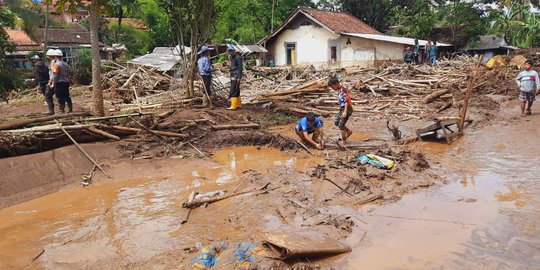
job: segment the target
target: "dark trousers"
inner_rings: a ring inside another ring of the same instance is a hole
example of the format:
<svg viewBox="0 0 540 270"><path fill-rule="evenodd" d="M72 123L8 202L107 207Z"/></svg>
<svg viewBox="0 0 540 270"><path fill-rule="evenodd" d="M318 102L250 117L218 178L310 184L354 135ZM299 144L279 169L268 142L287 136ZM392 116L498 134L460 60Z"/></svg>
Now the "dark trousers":
<svg viewBox="0 0 540 270"><path fill-rule="evenodd" d="M203 81L204 87L207 92L208 96L212 95L211 94L211 91L212 75L201 75Z"/></svg>
<svg viewBox="0 0 540 270"><path fill-rule="evenodd" d="M230 98L235 97L239 97L240 95L240 81L233 77L231 77L231 81L230 94L229 96Z"/></svg>
<svg viewBox="0 0 540 270"><path fill-rule="evenodd" d="M47 88L47 86L48 82L46 81L43 82L39 82L39 85L38 83L40 91L42 94L42 95L46 96L45 95Z"/></svg>
<svg viewBox="0 0 540 270"><path fill-rule="evenodd" d="M48 109L50 113L54 113L54 103L53 98L55 94L55 92L54 88L48 87L47 88L46 84L43 90L44 91L43 93L45 98L46 104L47 102ZM40 86L41 88L41 85Z"/></svg>
<svg viewBox="0 0 540 270"><path fill-rule="evenodd" d="M57 82L55 86L55 92L57 97L60 110L60 111L64 111L65 106L67 102L67 105L70 112L72 109L72 101L70 96L69 89L70 85L69 82Z"/></svg>

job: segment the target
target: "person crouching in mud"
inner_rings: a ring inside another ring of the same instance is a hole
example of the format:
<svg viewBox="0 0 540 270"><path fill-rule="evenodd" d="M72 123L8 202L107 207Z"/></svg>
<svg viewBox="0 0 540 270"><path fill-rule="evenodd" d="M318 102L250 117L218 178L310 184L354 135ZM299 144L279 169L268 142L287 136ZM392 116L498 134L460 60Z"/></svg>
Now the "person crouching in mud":
<svg viewBox="0 0 540 270"><path fill-rule="evenodd" d="M339 127L341 133L343 144L347 144L347 139L354 133L346 127L346 124L353 112L352 101L350 94L348 89L340 85L339 79L333 77L328 81L328 86L334 90L338 91L338 103L340 107L339 113L336 116L335 121L335 125Z"/></svg>
<svg viewBox="0 0 540 270"><path fill-rule="evenodd" d="M318 149L324 149L323 130L323 122L312 112L308 112L306 116L300 119L295 129L296 134L300 137L301 140L308 143L312 145Z"/></svg>

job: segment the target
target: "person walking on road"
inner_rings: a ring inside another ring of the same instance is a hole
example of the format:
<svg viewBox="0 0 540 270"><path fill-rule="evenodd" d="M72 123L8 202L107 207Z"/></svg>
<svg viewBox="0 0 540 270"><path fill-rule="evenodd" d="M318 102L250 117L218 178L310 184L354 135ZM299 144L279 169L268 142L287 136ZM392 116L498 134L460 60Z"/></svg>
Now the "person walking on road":
<svg viewBox="0 0 540 270"><path fill-rule="evenodd" d="M538 73L534 70L532 70L534 63L532 60L526 60L524 67L524 71L520 72L516 78L516 82L518 86L520 91L519 96L519 100L521 103L521 116L524 117L531 114L531 107L535 100L535 96L540 92L540 79Z"/></svg>
<svg viewBox="0 0 540 270"><path fill-rule="evenodd" d="M49 49L46 53L46 57L49 63L48 73L47 78L48 76L48 80L46 84L43 91L48 110L47 112L42 112L42 114L47 115L52 115L55 113L54 108L54 102L53 98L55 94L54 88L52 87L53 67L55 65L56 61L56 56L55 58L56 51L53 49Z"/></svg>
<svg viewBox="0 0 540 270"><path fill-rule="evenodd" d="M243 62L242 58L237 51L233 45L228 45L228 51L230 58L230 80L231 78L230 85L230 95L229 95L231 102L231 106L227 109L231 110L235 110L242 107L241 106L240 87L241 81L243 74Z"/></svg>
<svg viewBox="0 0 540 270"><path fill-rule="evenodd" d="M338 102L340 109L335 119L335 124L340 130L343 144L347 144L347 139L354 133L350 129L346 127L348 121L353 112L352 101L350 94L348 89L340 85L339 81L335 76L329 80L328 85L330 87L334 90L338 91Z"/></svg>

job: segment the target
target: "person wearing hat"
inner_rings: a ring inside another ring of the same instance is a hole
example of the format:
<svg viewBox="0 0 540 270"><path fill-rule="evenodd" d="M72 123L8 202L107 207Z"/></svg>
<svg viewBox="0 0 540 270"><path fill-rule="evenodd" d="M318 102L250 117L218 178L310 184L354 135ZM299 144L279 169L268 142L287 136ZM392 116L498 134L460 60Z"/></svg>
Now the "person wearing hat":
<svg viewBox="0 0 540 270"><path fill-rule="evenodd" d="M40 56L38 55L34 55L31 59L33 63L33 72L34 70L35 79L38 84L38 88L43 96L45 97L45 93L46 89L49 79L49 73L48 68L42 60Z"/></svg>
<svg viewBox="0 0 540 270"><path fill-rule="evenodd" d="M199 73L203 81L204 87L205 91L206 90L207 96L206 95L202 97L206 102L206 98L211 96L211 87L213 67L210 58L210 51L214 49L212 49L205 45L201 49L198 53L200 57L197 62Z"/></svg>
<svg viewBox="0 0 540 270"><path fill-rule="evenodd" d="M65 113L65 106L67 102L69 114L73 111L73 107L72 102L69 91L70 84L69 81L69 67L67 63L63 61L63 54L61 50L55 50L54 56L56 61L51 66L53 73L50 85L54 90L58 100L59 108L59 113Z"/></svg>
<svg viewBox="0 0 540 270"><path fill-rule="evenodd" d="M46 82L43 92L44 90L44 96L48 107L48 111L41 114L44 114L49 115L53 115L54 113L54 104L53 97L55 93L54 89L51 85L52 83L53 69L53 65L54 67L56 61L55 56L56 52L54 49L50 49L46 51L46 56L49 63L48 76L47 74L48 79L47 84Z"/></svg>
<svg viewBox="0 0 540 270"><path fill-rule="evenodd" d="M228 44L228 53L230 57L230 75L231 83L230 92L231 106L227 109L234 110L241 107L240 89L240 85L243 73L243 61L241 56L237 52L234 46Z"/></svg>

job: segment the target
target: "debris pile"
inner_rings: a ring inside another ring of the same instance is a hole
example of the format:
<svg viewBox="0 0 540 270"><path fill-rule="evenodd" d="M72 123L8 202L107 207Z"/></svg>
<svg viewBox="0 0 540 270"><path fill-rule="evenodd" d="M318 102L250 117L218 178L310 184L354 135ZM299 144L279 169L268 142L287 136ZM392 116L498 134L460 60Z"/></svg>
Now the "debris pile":
<svg viewBox="0 0 540 270"><path fill-rule="evenodd" d="M286 79L294 74L287 70L277 73L273 70L267 71L264 78L272 76L277 79L273 85L266 81L264 87L271 92L265 92L261 85L256 103L261 103L265 106L275 106L281 111L300 116L310 111L322 116L329 116L337 113L336 94L329 91L326 84L329 77L334 76L342 77L342 84L350 89L356 115L365 115L370 118L386 118L390 117L404 121L411 119L428 119L435 118L440 113L451 108L460 109L466 91L468 78L478 64L478 59L470 57L462 57L457 59L441 61L437 66L420 65L394 64L373 69L345 70L329 70L322 72L304 72L288 81L295 83L290 86ZM489 70L479 66L477 79L473 90L481 95L492 94L513 94L513 89L508 87L518 71L506 68ZM281 87L285 84L289 88L272 91L272 85Z"/></svg>
<svg viewBox="0 0 540 270"><path fill-rule="evenodd" d="M111 92L112 97L120 99L125 103L130 103L135 101L140 97L160 93L169 90L172 77L165 73L160 73L155 68L139 67L135 69L128 68L113 70L102 75L102 86L105 92Z"/></svg>

